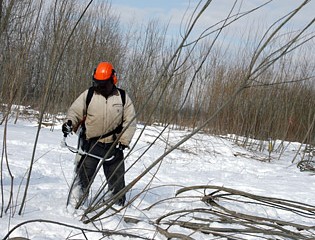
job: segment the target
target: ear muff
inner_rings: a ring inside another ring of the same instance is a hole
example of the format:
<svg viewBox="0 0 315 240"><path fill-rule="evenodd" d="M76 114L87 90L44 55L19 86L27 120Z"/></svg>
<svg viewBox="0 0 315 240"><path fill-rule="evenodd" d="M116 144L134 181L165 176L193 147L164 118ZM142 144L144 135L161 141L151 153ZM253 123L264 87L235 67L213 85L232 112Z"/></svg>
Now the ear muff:
<svg viewBox="0 0 315 240"><path fill-rule="evenodd" d="M114 86L115 85L119 82L118 81L116 74L116 72L113 68L112 73L112 77Z"/></svg>
<svg viewBox="0 0 315 240"><path fill-rule="evenodd" d="M94 81L94 76L96 72L96 68L94 68L94 70L92 74L92 77Z"/></svg>

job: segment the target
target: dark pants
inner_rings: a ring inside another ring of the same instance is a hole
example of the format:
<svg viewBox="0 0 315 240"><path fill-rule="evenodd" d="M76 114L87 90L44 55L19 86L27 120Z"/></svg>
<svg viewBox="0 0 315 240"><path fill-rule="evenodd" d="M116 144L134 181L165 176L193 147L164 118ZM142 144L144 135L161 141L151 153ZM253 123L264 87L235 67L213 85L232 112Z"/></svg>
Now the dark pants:
<svg viewBox="0 0 315 240"><path fill-rule="evenodd" d="M114 155L114 157L112 160L103 162L103 167L104 173L108 183L108 188L114 194L118 193L121 189L125 187L125 182L124 178L125 168L123 160L124 158L123 151L115 148L107 155L107 159ZM101 160L90 156L82 156L79 164L77 167L76 172L78 175L79 183L84 193L85 192L90 182L94 180L92 178L98 165ZM89 145L85 147L85 151L97 156L104 157L109 150L111 144L106 144L93 141L87 144ZM121 200L125 201L125 196L123 196Z"/></svg>

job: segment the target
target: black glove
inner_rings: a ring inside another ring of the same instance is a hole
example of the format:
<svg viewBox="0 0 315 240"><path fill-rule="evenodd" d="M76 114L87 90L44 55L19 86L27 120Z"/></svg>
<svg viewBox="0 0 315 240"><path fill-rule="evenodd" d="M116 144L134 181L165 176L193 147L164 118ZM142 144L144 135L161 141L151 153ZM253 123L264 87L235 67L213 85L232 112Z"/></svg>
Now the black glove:
<svg viewBox="0 0 315 240"><path fill-rule="evenodd" d="M72 127L72 122L73 121L69 120L63 124L62 127L62 131L64 135L64 137L67 137L68 134L72 132L73 126Z"/></svg>
<svg viewBox="0 0 315 240"><path fill-rule="evenodd" d="M118 145L118 149L122 151L126 149L127 148L129 147L125 145L124 145L120 143Z"/></svg>

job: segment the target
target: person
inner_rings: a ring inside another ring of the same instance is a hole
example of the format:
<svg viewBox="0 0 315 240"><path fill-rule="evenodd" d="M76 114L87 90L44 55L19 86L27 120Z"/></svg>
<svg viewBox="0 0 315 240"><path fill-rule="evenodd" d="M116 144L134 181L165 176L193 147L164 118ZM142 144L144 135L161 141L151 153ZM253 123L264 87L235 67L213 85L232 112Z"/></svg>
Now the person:
<svg viewBox="0 0 315 240"><path fill-rule="evenodd" d="M123 90L116 87L117 82L117 77L113 65L109 62L100 62L94 71L93 78L93 85L89 90L85 90L72 104L68 110L66 120L62 126L62 131L65 136L77 128L84 118L84 123L80 128L85 130L82 136L83 140L83 147L84 152L89 154L82 155L80 160L75 169L78 187L77 194L77 200L85 196L88 191L89 184L93 181L93 176L95 173L99 162L103 160L103 169L108 185L108 189L114 194L118 193L121 189L125 187L125 181L124 177L125 171L123 150L128 148L136 129L135 108L130 98ZM124 206L126 198L124 194L116 203L120 206ZM117 146L112 146L118 136ZM99 159L90 155L99 156Z"/></svg>

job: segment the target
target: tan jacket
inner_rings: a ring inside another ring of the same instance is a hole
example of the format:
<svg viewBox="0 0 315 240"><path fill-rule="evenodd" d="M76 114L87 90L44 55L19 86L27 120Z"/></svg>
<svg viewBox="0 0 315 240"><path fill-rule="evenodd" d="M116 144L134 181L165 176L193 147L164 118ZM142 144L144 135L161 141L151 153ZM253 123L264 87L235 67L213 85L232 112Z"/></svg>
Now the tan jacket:
<svg viewBox="0 0 315 240"><path fill-rule="evenodd" d="M136 129L136 120L132 118L134 118L135 114L135 110L132 102L126 92L126 99L125 106L123 107L121 98L120 94L118 90L116 90L114 95L109 96L107 99L101 95L94 92L93 96L89 104L85 122L86 128L86 135L87 139L100 136L109 132L113 130L123 121L123 129L130 123L130 124L119 140L123 145L129 146ZM84 116L86 112L86 101L88 90L86 90L75 100L69 109L67 115L67 119L72 121L74 127L80 123ZM109 143L114 141L113 136L109 136L109 137L98 140L101 142Z"/></svg>

